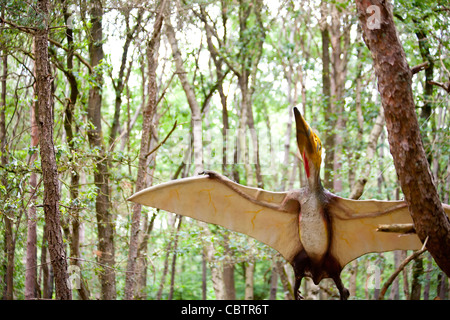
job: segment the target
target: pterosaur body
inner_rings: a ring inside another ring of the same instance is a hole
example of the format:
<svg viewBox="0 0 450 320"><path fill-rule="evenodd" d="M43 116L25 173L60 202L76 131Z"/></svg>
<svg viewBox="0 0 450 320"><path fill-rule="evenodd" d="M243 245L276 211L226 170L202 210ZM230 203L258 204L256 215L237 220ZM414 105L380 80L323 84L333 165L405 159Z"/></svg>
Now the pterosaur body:
<svg viewBox="0 0 450 320"><path fill-rule="evenodd" d="M402 234L376 231L380 225L401 224L413 224L405 201L353 200L342 198L329 192L322 187L319 175L321 160L321 143L318 137L310 128L296 108L294 108L297 132L297 142L308 180L308 185L301 189L284 192L272 192L240 185L217 173L208 171L199 176L171 181L141 191L133 195L129 200L148 206L161 209L227 228L250 236L268 245L278 251L293 267L295 275L295 295L298 300L301 280L305 276L311 277L317 285L323 278L333 278L342 299L347 299L349 295L340 278L341 271L349 262L366 253L396 250L420 249L422 244L415 233ZM443 205L446 212L450 214L450 206Z"/></svg>

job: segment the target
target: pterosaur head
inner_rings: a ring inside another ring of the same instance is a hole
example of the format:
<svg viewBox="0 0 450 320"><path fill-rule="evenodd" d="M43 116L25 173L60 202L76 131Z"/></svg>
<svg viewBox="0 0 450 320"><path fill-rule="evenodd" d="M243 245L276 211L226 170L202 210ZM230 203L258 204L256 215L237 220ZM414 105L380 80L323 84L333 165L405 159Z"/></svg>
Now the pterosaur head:
<svg viewBox="0 0 450 320"><path fill-rule="evenodd" d="M317 135L313 132L308 124L300 113L297 108L294 107L294 113L296 124L296 132L297 142L300 153L303 158L304 165L310 189L316 189L321 185L319 176L322 157L322 144Z"/></svg>

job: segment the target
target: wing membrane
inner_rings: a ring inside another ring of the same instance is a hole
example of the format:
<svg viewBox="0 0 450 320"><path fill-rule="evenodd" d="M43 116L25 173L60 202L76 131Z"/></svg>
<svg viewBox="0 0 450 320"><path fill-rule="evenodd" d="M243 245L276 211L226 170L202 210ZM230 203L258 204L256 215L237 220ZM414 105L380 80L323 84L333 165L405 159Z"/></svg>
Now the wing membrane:
<svg viewBox="0 0 450 320"><path fill-rule="evenodd" d="M333 254L338 260L342 267L354 259L364 254L374 252L382 252L396 250L418 250L423 245L416 234L402 234L386 232L376 232L378 226L382 224L404 224L413 222L405 202L401 201L356 200L353 200L337 197L331 202L329 210L333 218L333 237L331 250Z"/></svg>
<svg viewBox="0 0 450 320"><path fill-rule="evenodd" d="M220 225L224 227L250 236L270 246L282 254L285 259L289 261L302 249L298 232L298 214L282 212L260 205L246 199L220 181L204 176L186 178L172 181L148 188L133 195L128 200L144 205L161 209L209 223ZM281 204L287 193L283 192L270 192L259 189L242 186L229 180L239 191L258 201L274 204Z"/></svg>

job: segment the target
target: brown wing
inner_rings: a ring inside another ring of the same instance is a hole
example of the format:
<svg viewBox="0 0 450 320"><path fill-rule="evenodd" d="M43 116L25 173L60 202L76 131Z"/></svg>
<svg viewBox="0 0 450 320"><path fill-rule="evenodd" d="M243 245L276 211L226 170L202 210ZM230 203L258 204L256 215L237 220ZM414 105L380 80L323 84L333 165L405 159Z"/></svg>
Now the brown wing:
<svg viewBox="0 0 450 320"><path fill-rule="evenodd" d="M347 263L364 254L374 252L382 252L396 250L417 250L421 248L422 244L416 234L401 234L386 232L380 232L376 231L379 225L386 224L398 224L413 223L411 216L404 201L353 200L336 197L330 202L329 211L332 217L333 227L331 251L343 268Z"/></svg>
<svg viewBox="0 0 450 320"><path fill-rule="evenodd" d="M298 232L298 214L282 212L258 204L243 197L223 183L204 175L190 178L175 180L142 190L132 196L128 200L144 205L161 209L209 223L215 224L250 236L268 245L278 251L288 261L292 261L293 257L302 249ZM283 192L270 192L259 189L242 186L230 180L231 184L249 197L258 201L273 204L281 204L287 193Z"/></svg>

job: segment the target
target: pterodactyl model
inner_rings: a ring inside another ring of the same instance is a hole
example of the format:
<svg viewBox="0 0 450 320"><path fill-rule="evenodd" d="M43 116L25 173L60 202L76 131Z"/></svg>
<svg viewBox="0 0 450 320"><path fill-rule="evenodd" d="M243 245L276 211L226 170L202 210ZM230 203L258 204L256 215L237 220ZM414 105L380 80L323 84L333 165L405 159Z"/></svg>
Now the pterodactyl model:
<svg viewBox="0 0 450 320"><path fill-rule="evenodd" d="M366 253L399 250L419 250L423 245L415 233L402 234L376 231L381 225L404 224L412 225L412 220L405 201L352 200L339 197L324 189L319 176L322 150L321 141L308 125L298 110L294 107L297 143L303 162L308 182L307 186L300 189L284 192L271 192L238 184L217 173L208 171L198 176L171 181L142 190L129 198L133 202L190 217L205 222L215 224L252 237L275 249L292 265L295 275L294 295L296 299L300 299L299 288L303 276L311 277L316 285L324 278L333 278L343 301L350 295L340 279L340 272L349 262ZM450 206L443 204L446 214L450 215Z"/></svg>

